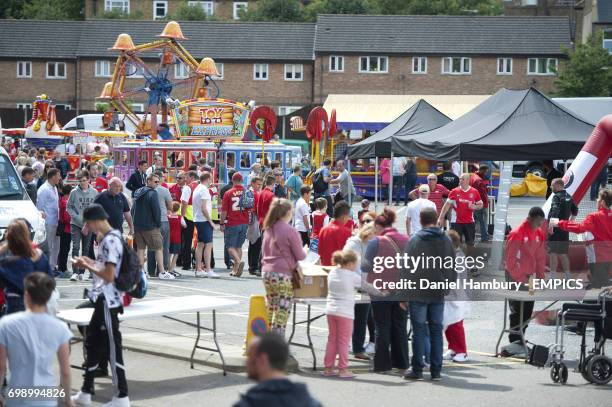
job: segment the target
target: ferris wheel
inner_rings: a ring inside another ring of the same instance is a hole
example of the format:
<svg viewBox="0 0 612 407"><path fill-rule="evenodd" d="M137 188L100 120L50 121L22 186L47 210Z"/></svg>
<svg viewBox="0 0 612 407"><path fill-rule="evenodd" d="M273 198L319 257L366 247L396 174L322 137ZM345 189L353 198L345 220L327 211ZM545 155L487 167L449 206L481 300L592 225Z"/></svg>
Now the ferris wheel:
<svg viewBox="0 0 612 407"><path fill-rule="evenodd" d="M168 109L178 104L178 99L171 96L181 92L181 98L209 97L209 85L215 85L217 98L220 91L213 78L219 75L214 60L206 57L200 63L178 42L185 39L178 23L170 20L166 25L158 40L136 46L129 34L120 34L111 50L120 51L111 81L107 83L98 99L108 101L113 108L122 113L137 127L137 135L150 135L153 140L159 135L169 134ZM136 114L131 106L134 100L146 99L146 106L142 117ZM158 56L159 60L155 68L144 62ZM159 124L157 113L161 113L161 120ZM175 75L170 74L174 69Z"/></svg>

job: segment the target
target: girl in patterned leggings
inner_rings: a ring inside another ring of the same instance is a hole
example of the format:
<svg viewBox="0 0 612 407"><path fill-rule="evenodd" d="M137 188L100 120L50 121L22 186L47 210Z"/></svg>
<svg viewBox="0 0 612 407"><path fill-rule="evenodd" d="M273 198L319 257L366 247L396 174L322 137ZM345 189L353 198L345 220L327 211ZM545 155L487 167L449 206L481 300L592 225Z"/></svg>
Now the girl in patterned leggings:
<svg viewBox="0 0 612 407"><path fill-rule="evenodd" d="M262 273L266 294L266 298L270 327L272 331L284 335L286 324L288 319L293 298L293 289L291 281L292 270L297 266L297 262L305 258L305 253L302 247L302 241L299 232L289 224L293 217L293 211L291 202L283 198L275 198L272 202L263 224L264 232L262 247Z"/></svg>

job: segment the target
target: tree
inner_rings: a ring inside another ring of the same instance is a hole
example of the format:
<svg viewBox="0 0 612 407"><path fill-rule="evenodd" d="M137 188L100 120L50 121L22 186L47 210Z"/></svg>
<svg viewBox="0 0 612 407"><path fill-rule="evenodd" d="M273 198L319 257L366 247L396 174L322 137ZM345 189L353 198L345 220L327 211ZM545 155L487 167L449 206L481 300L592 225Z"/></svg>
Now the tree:
<svg viewBox="0 0 612 407"><path fill-rule="evenodd" d="M209 16L204 10L203 8L198 5L191 5L186 1L184 1L169 18L170 20L185 21L197 21L214 20L213 16Z"/></svg>
<svg viewBox="0 0 612 407"><path fill-rule="evenodd" d="M260 0L255 7L249 9L245 12L240 14L241 20L248 21L266 21L289 22L297 22L304 21L305 17L303 11L304 8L299 0Z"/></svg>
<svg viewBox="0 0 612 407"><path fill-rule="evenodd" d="M27 2L23 2L21 9L19 10L15 7L11 7L11 13L15 13L8 18L38 19L36 20L79 20L83 19L84 0L31 0Z"/></svg>
<svg viewBox="0 0 612 407"><path fill-rule="evenodd" d="M558 78L555 82L558 92L558 96L569 97L612 96L612 56L602 45L602 41L603 37L601 32L591 35L590 34L585 43L577 44L574 52L564 48L564 52L568 57L568 61L562 65Z"/></svg>
<svg viewBox="0 0 612 407"><path fill-rule="evenodd" d="M367 0L316 0L305 7L304 12L306 21L316 21L318 14L368 14L373 10Z"/></svg>
<svg viewBox="0 0 612 407"><path fill-rule="evenodd" d="M375 14L404 14L427 15L497 15L502 14L503 8L500 0L368 0L370 7Z"/></svg>

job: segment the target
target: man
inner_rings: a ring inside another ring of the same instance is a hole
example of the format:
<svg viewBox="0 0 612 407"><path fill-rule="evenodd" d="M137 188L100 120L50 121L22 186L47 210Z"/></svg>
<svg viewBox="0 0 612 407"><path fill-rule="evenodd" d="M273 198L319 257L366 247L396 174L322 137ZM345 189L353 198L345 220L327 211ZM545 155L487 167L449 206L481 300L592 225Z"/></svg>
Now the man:
<svg viewBox="0 0 612 407"><path fill-rule="evenodd" d="M33 203L36 205L37 199L37 190L35 182L34 183L35 171L30 167L24 167L21 171L21 178L24 185L25 189Z"/></svg>
<svg viewBox="0 0 612 407"><path fill-rule="evenodd" d="M429 186L424 184L418 187L420 198L413 200L408 204L406 218L406 225L407 235L412 236L419 232L421 230L420 215L421 211L427 208L432 208L436 211L436 204L429 199Z"/></svg>
<svg viewBox="0 0 612 407"><path fill-rule="evenodd" d="M100 193L107 189L108 189L108 183L104 177L99 176L99 166L96 162L92 162L87 165L87 169L89 172L91 183L97 192Z"/></svg>
<svg viewBox="0 0 612 407"><path fill-rule="evenodd" d="M162 172L160 169L153 173L157 176L160 182L155 188L159 200L160 214L160 231L162 239L162 252L163 262L162 266L163 270L168 270L168 271L158 276L163 279L174 279L176 276L169 271L169 261L170 231L168 219L167 215L168 211L172 211L172 199L168 189L161 185L162 176ZM155 252L151 250L148 250L147 255L147 268L149 275L155 275L156 266Z"/></svg>
<svg viewBox="0 0 612 407"><path fill-rule="evenodd" d="M211 258L213 237L214 225L212 219L212 200L209 188L212 180L210 172L205 172L199 177L200 183L195 189L193 193L193 218L195 227L197 231L197 244L195 252L195 262L196 266L195 277L201 277L220 278L212 269L211 264ZM204 270L202 270L202 255L204 255Z"/></svg>
<svg viewBox="0 0 612 407"><path fill-rule="evenodd" d="M486 175L489 170L489 166L485 164L481 164L477 172L472 174L470 181L470 185L478 191L483 205L481 209L474 211L474 216L475 222L479 225L481 242L484 243L488 242L489 237L488 232L488 190L487 186L488 184Z"/></svg>
<svg viewBox="0 0 612 407"><path fill-rule="evenodd" d="M556 169L552 160L543 160L543 166L546 176L547 188L546 195L546 199L548 199L552 192L551 185L553 179L558 178L562 178L563 174Z"/></svg>
<svg viewBox="0 0 612 407"><path fill-rule="evenodd" d="M261 256L262 232L260 228L260 237L254 242L249 241L248 252L247 257L248 255L249 274L259 276L261 275L260 254ZM251 190L254 196L254 206L251 215L255 218L251 221L257 222L259 227L258 211L257 208L260 192L261 194L262 180L258 177L254 175L251 179Z"/></svg>
<svg viewBox="0 0 612 407"><path fill-rule="evenodd" d="M438 177L434 173L430 173L427 177L427 184L429 188L429 195L428 199L433 202L436 206L436 210L439 214L442 209L444 203L444 199L448 197L449 191L446 187L438 182ZM415 189L411 191L409 196L412 201L418 198L419 190Z"/></svg>
<svg viewBox="0 0 612 407"><path fill-rule="evenodd" d="M404 178L405 196L405 205L408 205L409 199L409 194L415 187L417 180L417 175L416 158L411 157L407 157L406 161Z"/></svg>
<svg viewBox="0 0 612 407"><path fill-rule="evenodd" d="M411 370L404 375L404 379L411 380L423 380L422 375L426 345L425 341L430 340L430 369L431 379L435 381L441 380L443 341L442 335L443 329L444 299L445 289L415 289L408 292L410 319L413 331L413 356L411 362ZM437 216L435 208L424 208L420 213L420 222L422 229L411 238L406 248L406 253L409 257L414 258L454 259L454 249L450 240L440 227L436 226ZM453 264L448 265L447 261L434 262L425 262L419 267L410 270L407 274L407 278L419 287L419 281L426 280L433 282L456 282L456 273Z"/></svg>
<svg viewBox="0 0 612 407"><path fill-rule="evenodd" d="M109 182L109 188L96 196L94 203L100 204L108 215L108 221L112 228L123 232L123 226L124 218L128 225L130 235L134 235L134 228L128 200L122 192L123 185L121 180L117 177L112 177Z"/></svg>
<svg viewBox="0 0 612 407"><path fill-rule="evenodd" d="M253 177L257 177L261 179L263 176L262 167L260 163L255 163L251 166L251 170L248 176L247 182L248 186L252 184L252 179Z"/></svg>
<svg viewBox="0 0 612 407"><path fill-rule="evenodd" d="M391 199L392 201L394 196L396 199L397 205L399 205L401 200L401 192L404 182L404 177L406 165L407 161L405 157L394 157L392 160L392 168L393 184L394 192Z"/></svg>
<svg viewBox="0 0 612 407"><path fill-rule="evenodd" d="M546 237L541 227L545 219L544 211L539 207L531 207L526 220L508 234L506 245L505 265L507 281L522 283L519 290L528 291L530 278L535 277L541 279L545 278L546 256ZM524 335L534 307L534 301L523 301L509 300L510 316L509 314L510 329L516 331L520 328ZM521 336L517 333L509 333L509 339L510 345L504 348L501 355L506 357L515 355L524 354L524 344L521 340ZM522 316L521 313L521 303L522 305Z"/></svg>
<svg viewBox="0 0 612 407"><path fill-rule="evenodd" d="M140 160L138 164L137 170L132 174L126 184L126 188L131 191L133 196L135 191L145 186L146 184L146 180L147 160Z"/></svg>
<svg viewBox="0 0 612 407"><path fill-rule="evenodd" d="M305 385L301 383L293 383L286 378L285 371L289 355L289 348L284 338L276 333L269 332L256 337L248 344L246 365L248 377L258 383L241 396L239 401L232 407L285 407L289 406L310 407L321 407L320 403L311 397Z"/></svg>
<svg viewBox="0 0 612 407"><path fill-rule="evenodd" d="M557 271L558 261L560 260L563 271L566 279L570 279L570 263L568 254L569 248L569 232L560 229L556 227L548 230L550 230L550 235L548 235L548 243L550 274L553 279ZM562 178L557 178L551 181L551 187L553 194L550 211L549 210L548 219L555 218L561 220L573 220L578 214L578 208L569 194L564 188L564 183Z"/></svg>
<svg viewBox="0 0 612 407"><path fill-rule="evenodd" d="M56 168L60 170L60 172L62 179L66 179L69 171L70 171L70 165L68 161L65 157L65 154L57 150L54 150L54 156L53 160L55 167Z"/></svg>
<svg viewBox="0 0 612 407"><path fill-rule="evenodd" d="M352 230L345 225L350 218L350 205L345 201L340 201L334 206L333 213L334 220L330 222L327 226L323 227L319 234L318 251L321 265L326 266L332 266L332 256L335 251L342 250L346 242L352 236Z"/></svg>
<svg viewBox="0 0 612 407"><path fill-rule="evenodd" d="M301 166L297 165L293 168L293 174L289 177L285 183L287 189L288 195L290 200L294 203L298 200L300 196L300 192L303 182L301 175Z"/></svg>
<svg viewBox="0 0 612 407"><path fill-rule="evenodd" d="M338 177L329 181L329 185L339 185L339 190L334 199L336 203L342 200L345 200L350 203L351 201L351 197L355 195L355 189L350 175L343 160L337 161L337 169L339 173Z"/></svg>
<svg viewBox="0 0 612 407"><path fill-rule="evenodd" d="M182 240L181 257L182 270L187 271L191 270L192 260L191 252L194 229L192 202L192 192L197 186L197 182L196 180L197 174L195 170L191 170L186 173L185 184L182 189L180 201L181 203L181 215L185 221L186 227L182 229Z"/></svg>
<svg viewBox="0 0 612 407"><path fill-rule="evenodd" d="M155 155L153 159L153 163L150 167L146 169L146 175L148 176L153 173L154 173L158 170L162 169L163 165L163 160L161 156L157 155Z"/></svg>
<svg viewBox="0 0 612 407"><path fill-rule="evenodd" d="M176 179L176 183L172 185L169 189L169 191L171 195L173 201L180 202L181 198L182 190L185 185L185 180L186 176L184 171L179 171L177 174Z"/></svg>
<svg viewBox="0 0 612 407"><path fill-rule="evenodd" d="M97 204L93 204L84 210L83 218L88 229L101 238L98 259L94 261L87 257L80 257L75 259L75 267L86 268L94 275L93 287L88 294L94 304L94 310L89 324L86 331L85 341L86 355L84 380L80 391L72 397L72 401L76 406L85 407L92 406L91 397L94 392L94 381L96 369L100 361L105 360L109 357L114 386L114 394L112 400L104 406L111 407L130 407L122 346L122 337L119 328L118 314L123 313L122 296L115 285L124 254L121 236L117 230L113 230L107 220L108 216L102 207Z"/></svg>
<svg viewBox="0 0 612 407"><path fill-rule="evenodd" d="M219 196L218 201L222 203L223 197L227 191L229 191L233 186L231 180L233 176L236 172L236 170L232 169L228 171L228 176L229 182L222 187L219 192ZM228 252L227 248L224 244L224 262L227 269L231 269L233 264L231 257ZM222 215L219 213L219 217ZM222 212L222 207L221 210Z"/></svg>
<svg viewBox="0 0 612 407"><path fill-rule="evenodd" d="M265 187L258 196L257 201L256 207L256 211L258 218L261 230L263 230L263 223L272 202L275 197L273 192L273 188L275 180L274 176L268 175L265 179Z"/></svg>
<svg viewBox="0 0 612 407"><path fill-rule="evenodd" d="M348 147L347 138L345 134L341 132L338 136L338 140L334 146L334 161L344 160L347 159Z"/></svg>
<svg viewBox="0 0 612 407"><path fill-rule="evenodd" d="M144 264L145 247L154 252L155 261L157 264L158 275L150 274L151 277L155 277L166 278L165 273L163 259L163 239L160 231L161 225L161 209L157 191L155 189L160 183L159 177L155 174L151 174L147 179L147 184L133 193L134 198L133 205L131 210L134 223L135 232L134 237L140 262Z"/></svg>
<svg viewBox="0 0 612 407"><path fill-rule="evenodd" d="M0 405L35 405L37 402L19 401L11 397L17 389L38 388L44 387L58 389L56 378L53 372L54 365L52 357L57 356L60 373L60 382L63 393L63 397L57 397L55 404L62 398L66 406L74 406L70 397L71 389L70 340L73 335L65 323L48 313L47 304L52 295L56 285L52 277L40 272L35 272L27 275L24 282L24 301L27 312L19 312L3 317L0 322L0 382L5 381L7 366L7 360L11 371L6 392L8 401L0 395ZM43 402L39 405L53 405L49 397L49 404Z"/></svg>
<svg viewBox="0 0 612 407"><path fill-rule="evenodd" d="M59 221L59 196L57 186L61 180L60 170L56 168L50 168L47 173L47 180L38 190L38 194L36 206L38 210L42 213L45 220L45 224L49 256L49 264L53 270L57 265L57 258L59 250L59 240L56 234Z"/></svg>
<svg viewBox="0 0 612 407"><path fill-rule="evenodd" d="M329 191L329 183L331 179L331 173L329 167L331 163L331 159L325 159L321 168L316 171L313 177L313 187L314 197L315 201L317 198L322 197L326 199L328 203L327 210L328 216L333 217L333 203Z"/></svg>
<svg viewBox="0 0 612 407"><path fill-rule="evenodd" d="M272 171L275 178L275 183L273 187L273 190L275 197L282 198L287 198L288 194L287 193L287 188L282 184L284 183L282 169L278 168Z"/></svg>
<svg viewBox="0 0 612 407"><path fill-rule="evenodd" d="M232 177L233 187L224 194L222 202L221 226L221 230L224 234L224 240L229 254L233 260L233 266L230 276L240 277L244 269L244 263L242 260L242 247L246 239L246 233L249 221L249 214L250 210L241 207L241 196L245 193L245 189L242 184L243 179L241 173L237 172Z"/></svg>
<svg viewBox="0 0 612 407"><path fill-rule="evenodd" d="M442 163L443 172L437 177L437 182L447 188L449 191L459 186L459 177L452 170L452 162L448 161Z"/></svg>
<svg viewBox="0 0 612 407"><path fill-rule="evenodd" d="M90 177L87 170L82 170L78 174L79 185L71 191L67 204L66 209L70 217L70 227L72 247L72 258L79 257L79 251L83 255L88 255L90 246L92 243L92 234L84 228L83 214L85 209L93 203L98 194L97 191L90 186ZM84 280L89 280L89 273L73 267L73 273L70 279L71 281Z"/></svg>
<svg viewBox="0 0 612 407"><path fill-rule="evenodd" d="M300 188L301 197L296 202L294 217L294 226L301 236L302 244L309 248L310 244L310 193L311 191L309 186L305 185Z"/></svg>
<svg viewBox="0 0 612 407"><path fill-rule="evenodd" d="M455 230L458 234L464 238L466 245L473 246L475 238L475 223L473 213L477 210L482 208L483 203L477 190L469 185L470 173L465 173L460 176L460 186L449 192L448 198L441 210L438 219L438 226L443 227L445 223L445 216L452 205L456 212L456 222L451 223L451 229Z"/></svg>

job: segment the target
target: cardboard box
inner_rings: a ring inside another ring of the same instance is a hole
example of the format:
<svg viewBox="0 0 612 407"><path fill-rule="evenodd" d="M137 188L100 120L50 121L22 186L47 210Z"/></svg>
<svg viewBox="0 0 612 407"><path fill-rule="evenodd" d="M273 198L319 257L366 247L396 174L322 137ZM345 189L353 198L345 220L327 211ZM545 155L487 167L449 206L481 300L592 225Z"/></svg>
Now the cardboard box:
<svg viewBox="0 0 612 407"><path fill-rule="evenodd" d="M317 265L307 264L303 264L300 269L300 273L302 280L302 286L300 289L294 290L294 298L323 298L327 296L328 289L327 280L328 273L331 269L331 267L325 267Z"/></svg>

